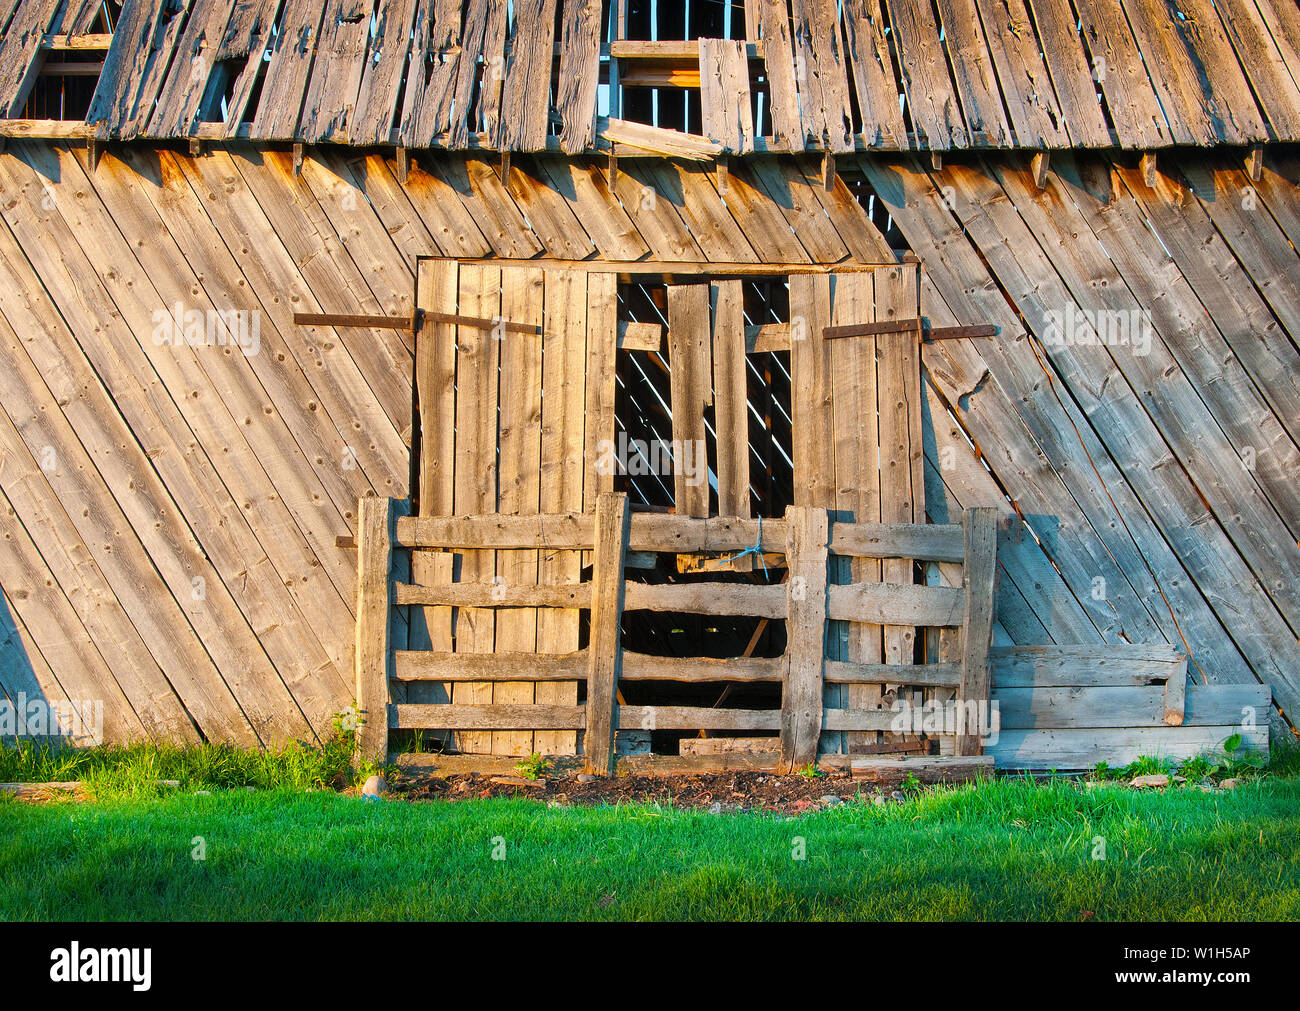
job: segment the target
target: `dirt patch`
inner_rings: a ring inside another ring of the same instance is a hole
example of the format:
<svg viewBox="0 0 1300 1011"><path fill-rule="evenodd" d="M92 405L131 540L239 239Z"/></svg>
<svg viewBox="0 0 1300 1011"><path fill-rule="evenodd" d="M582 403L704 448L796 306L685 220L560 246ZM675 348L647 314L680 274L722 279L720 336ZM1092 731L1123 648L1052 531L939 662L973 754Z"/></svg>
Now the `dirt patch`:
<svg viewBox="0 0 1300 1011"><path fill-rule="evenodd" d="M507 777L472 773L440 777L402 776L390 784L390 795L413 801L452 801L499 797L525 797L548 803L591 805L630 803L658 803L691 810L732 811L762 811L797 814L850 802L873 802L873 798L896 799L902 797L853 780L847 775L810 778L741 771L663 776L629 775L606 778L600 777L554 776L530 782Z"/></svg>

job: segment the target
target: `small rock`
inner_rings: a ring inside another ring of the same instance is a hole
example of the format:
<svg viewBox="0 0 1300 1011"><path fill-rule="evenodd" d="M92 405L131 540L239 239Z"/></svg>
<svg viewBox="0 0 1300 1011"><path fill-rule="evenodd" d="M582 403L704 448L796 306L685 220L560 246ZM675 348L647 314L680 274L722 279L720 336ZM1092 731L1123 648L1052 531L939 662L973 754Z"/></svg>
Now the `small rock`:
<svg viewBox="0 0 1300 1011"><path fill-rule="evenodd" d="M891 792L891 799L900 803L906 801L906 795L900 791L896 790Z"/></svg>
<svg viewBox="0 0 1300 1011"><path fill-rule="evenodd" d="M821 803L829 807L837 806L843 802L838 795L825 795L820 798Z"/></svg>
<svg viewBox="0 0 1300 1011"><path fill-rule="evenodd" d="M377 798L387 790L387 783L383 776L379 775L371 775L365 782L362 788L362 793L363 797L373 797Z"/></svg>
<svg viewBox="0 0 1300 1011"><path fill-rule="evenodd" d="M1183 784L1187 783L1187 778L1179 775L1175 775L1172 779L1172 782L1179 784Z"/></svg>
<svg viewBox="0 0 1300 1011"><path fill-rule="evenodd" d="M1219 785L1221 789L1230 790L1235 789L1243 784L1243 780L1235 777L1222 780Z"/></svg>
<svg viewBox="0 0 1300 1011"><path fill-rule="evenodd" d="M1169 785L1169 776L1164 774L1154 774L1135 777L1130 783L1130 786L1137 788L1154 787L1165 787Z"/></svg>
<svg viewBox="0 0 1300 1011"><path fill-rule="evenodd" d="M196 790L195 793L196 796L209 796L211 795L210 791L206 790Z"/></svg>
<svg viewBox="0 0 1300 1011"><path fill-rule="evenodd" d="M708 813L715 815L720 814L722 810L722 805L718 802L714 802L708 810Z"/></svg>
<svg viewBox="0 0 1300 1011"><path fill-rule="evenodd" d="M876 806L884 806L886 803L886 799L883 794L876 794L872 796L872 803Z"/></svg>
<svg viewBox="0 0 1300 1011"><path fill-rule="evenodd" d="M591 774L583 773L576 776L577 782L586 784L591 783L596 781L596 776Z"/></svg>

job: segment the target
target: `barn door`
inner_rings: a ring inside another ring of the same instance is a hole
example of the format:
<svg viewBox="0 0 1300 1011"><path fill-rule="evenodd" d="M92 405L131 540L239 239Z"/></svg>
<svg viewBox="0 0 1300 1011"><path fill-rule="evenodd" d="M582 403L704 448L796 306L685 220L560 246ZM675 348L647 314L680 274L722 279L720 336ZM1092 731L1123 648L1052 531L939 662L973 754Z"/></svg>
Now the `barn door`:
<svg viewBox="0 0 1300 1011"><path fill-rule="evenodd" d="M491 321L492 326L449 323L425 316L417 335L415 392L418 414L418 514L429 516L498 513L518 515L593 511L598 493L612 488L613 475L596 473L596 444L613 437L616 331L616 275L608 273L421 260L417 275L417 305L430 312ZM571 653L580 647L578 610L427 607L411 617L411 648L455 652ZM583 560L580 551L415 552L412 562L415 583L482 582L508 586L579 582ZM577 682L411 684L412 702L575 705L578 701ZM457 731L449 743L462 752L511 755L576 753L576 731Z"/></svg>
<svg viewBox="0 0 1300 1011"><path fill-rule="evenodd" d="M790 283L792 431L795 504L829 508L840 522L925 523L921 413L919 264L906 263L869 272L791 276ZM831 621L828 633L827 658L891 664L912 664L916 638L916 628ZM829 581L836 584L866 581L913 583L913 561L832 558ZM874 709L888 706L898 687L873 685L827 686L824 693L828 708ZM865 751L891 744L873 732L822 735L823 751ZM825 328L918 321L917 325L898 332L827 338Z"/></svg>

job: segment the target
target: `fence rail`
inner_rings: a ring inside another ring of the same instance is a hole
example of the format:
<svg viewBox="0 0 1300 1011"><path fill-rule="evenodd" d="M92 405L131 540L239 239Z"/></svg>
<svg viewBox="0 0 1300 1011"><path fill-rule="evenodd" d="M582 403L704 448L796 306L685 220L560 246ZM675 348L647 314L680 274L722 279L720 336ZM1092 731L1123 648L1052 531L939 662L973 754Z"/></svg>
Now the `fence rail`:
<svg viewBox="0 0 1300 1011"><path fill-rule="evenodd" d="M892 711L825 708L823 684L898 684L956 689L958 704L989 702L996 514L992 509L968 509L961 525L832 523L824 509L790 506L784 519L708 518L630 513L625 494L599 495L594 513L410 517L396 500L369 498L360 500L356 671L358 702L364 715L358 744L368 756L386 757L389 729L462 730L584 730L587 768L605 775L613 770L615 733L619 729L766 731L779 733L779 768L788 770L816 761L821 732L890 730ZM554 608L590 610L590 642L586 649L560 654L521 652L469 653L393 649L391 631L395 607L430 605L469 608ZM660 657L622 649L621 615L636 610L746 616L786 621L787 647L782 657L725 659ZM587 582L517 586L475 581L424 586L394 580L394 551L398 548L445 552L519 550L592 552L592 577ZM960 629L956 658L930 664L877 664L828 659L825 650L828 620ZM746 552L785 556L786 579L782 584L758 585L712 582L652 584L625 581L624 566L630 552ZM529 704L480 705L393 703L390 685L425 682L587 682L585 706ZM619 682L657 680L691 682L771 682L783 685L780 710L620 705ZM965 577L961 588L871 582L827 585L830 555L870 558L902 558L963 564ZM978 737L958 736L956 755L980 754Z"/></svg>

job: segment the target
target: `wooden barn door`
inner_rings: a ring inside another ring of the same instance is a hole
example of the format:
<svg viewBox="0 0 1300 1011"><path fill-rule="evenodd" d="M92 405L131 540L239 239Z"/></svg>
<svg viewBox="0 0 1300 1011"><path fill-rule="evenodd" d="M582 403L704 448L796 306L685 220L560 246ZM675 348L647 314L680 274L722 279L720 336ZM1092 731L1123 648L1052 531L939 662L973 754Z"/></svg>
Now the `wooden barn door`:
<svg viewBox="0 0 1300 1011"><path fill-rule="evenodd" d="M906 263L869 272L847 272L830 275L795 275L790 278L792 425L795 504L828 508L840 522L925 523L921 410L919 264ZM837 621L829 623L827 657L870 663L912 664L917 629L910 626L882 626ZM829 580L835 584L866 581L913 583L913 561L832 558ZM825 686L825 705L830 708L875 709L892 701L879 685ZM826 733L821 736L823 751L862 751L890 743L873 733ZM826 328L907 321L918 323L902 331L828 338Z"/></svg>
<svg viewBox="0 0 1300 1011"><path fill-rule="evenodd" d="M598 493L612 489L613 476L595 473L596 444L613 436L616 346L616 275L609 273L421 260L417 280L417 306L430 312L493 321L493 326L456 324L425 316L417 336L416 379L419 431L418 515L431 516L498 513L515 515L593 511ZM579 649L578 610L425 607L421 618L412 613L411 648L461 652L566 653ZM579 582L583 560L580 551L504 551L415 552L412 562L414 583L481 582L510 586ZM573 705L578 702L577 682L486 682L408 686L415 702ZM575 754L576 731L455 731L449 743L461 752L504 755Z"/></svg>

